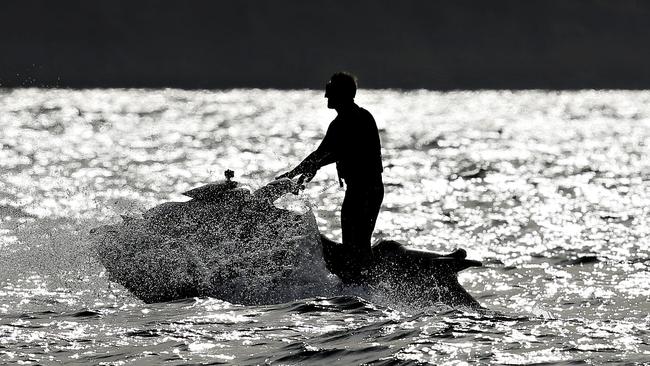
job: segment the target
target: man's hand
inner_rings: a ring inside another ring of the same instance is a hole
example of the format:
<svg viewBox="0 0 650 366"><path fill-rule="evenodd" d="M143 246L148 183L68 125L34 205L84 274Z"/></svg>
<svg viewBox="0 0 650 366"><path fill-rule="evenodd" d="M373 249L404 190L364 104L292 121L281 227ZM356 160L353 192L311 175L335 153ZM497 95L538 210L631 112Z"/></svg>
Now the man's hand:
<svg viewBox="0 0 650 366"><path fill-rule="evenodd" d="M297 195L300 191L305 189L305 185L304 184L305 182L309 182L312 180L316 173L316 171L309 171L301 174L296 183L295 188L296 189L291 192Z"/></svg>
<svg viewBox="0 0 650 366"><path fill-rule="evenodd" d="M316 174L317 170L312 170L301 173L296 173L294 169L292 171L282 174L274 178L277 180L285 178L293 179L296 175L301 175L298 179L298 185L299 185L305 182L309 182L313 179Z"/></svg>
<svg viewBox="0 0 650 366"><path fill-rule="evenodd" d="M300 182L307 181L305 182L310 182L316 173L318 169L318 165L308 159L307 159L302 162L296 167L290 171L281 175L276 177L276 179L288 178L292 179L296 176L301 175Z"/></svg>
<svg viewBox="0 0 650 366"><path fill-rule="evenodd" d="M286 178L291 179L298 175L300 175L295 185L295 189L291 192L297 195L300 190L302 190L305 188L304 183L309 182L313 179L316 174L317 170L312 167L308 167L302 166L302 167L298 167L286 173L280 175L275 178L277 180ZM305 171L303 169L307 168ZM304 168L300 169L299 168Z"/></svg>
<svg viewBox="0 0 650 366"><path fill-rule="evenodd" d="M302 173L298 179L297 185L300 186L302 186L306 181L307 183L310 182L312 180L316 173L316 171L309 171Z"/></svg>
<svg viewBox="0 0 650 366"><path fill-rule="evenodd" d="M305 172L300 176L299 181L300 182L302 181L309 182L313 179L317 172L317 170L310 170Z"/></svg>

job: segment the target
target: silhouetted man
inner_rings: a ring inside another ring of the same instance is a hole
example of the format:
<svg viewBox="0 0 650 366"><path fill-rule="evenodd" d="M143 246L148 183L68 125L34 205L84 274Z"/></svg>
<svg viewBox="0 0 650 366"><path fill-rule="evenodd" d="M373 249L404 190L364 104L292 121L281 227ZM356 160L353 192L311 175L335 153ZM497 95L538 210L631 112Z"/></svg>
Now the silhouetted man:
<svg viewBox="0 0 650 366"><path fill-rule="evenodd" d="M337 116L330 124L325 136L317 149L308 156L294 169L278 177L292 178L299 175L299 183L304 181L309 182L320 168L331 163L336 163L341 188L344 180L347 187L341 210L342 244L347 246L349 272L341 276L343 281L349 283L357 282L363 277L364 271L372 262L371 238L384 194L382 175L381 145L377 127L373 116L367 111L354 103L357 86L354 77L347 73L335 73L326 86L325 96L328 100L327 107L336 110Z"/></svg>

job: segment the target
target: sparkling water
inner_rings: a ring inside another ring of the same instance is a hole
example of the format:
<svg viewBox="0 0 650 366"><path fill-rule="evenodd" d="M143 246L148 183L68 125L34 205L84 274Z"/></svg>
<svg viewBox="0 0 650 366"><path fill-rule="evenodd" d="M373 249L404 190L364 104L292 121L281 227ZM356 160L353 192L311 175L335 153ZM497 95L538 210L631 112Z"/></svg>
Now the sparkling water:
<svg viewBox="0 0 650 366"><path fill-rule="evenodd" d="M108 279L88 237L90 228L121 221L120 215L138 214L162 202L187 200L179 193L222 178L224 169L234 169L237 180L256 188L291 168L316 147L335 113L327 109L322 91L235 90L223 91L135 90L58 90L22 89L0 91L0 364L6 364L298 364L329 365L372 364L629 364L650 362L650 273L650 218L650 91L545 91L414 92L361 90L356 101L375 115L382 139L386 193L374 237L398 240L413 248L445 252L461 247L486 266L461 272L460 281L487 310L454 309L442 304L424 308L375 293L317 297L264 306L244 306L208 297L147 305ZM313 207L320 231L340 241L339 209L344 191L339 188L334 167L324 167L300 197L281 201L277 205Z"/></svg>

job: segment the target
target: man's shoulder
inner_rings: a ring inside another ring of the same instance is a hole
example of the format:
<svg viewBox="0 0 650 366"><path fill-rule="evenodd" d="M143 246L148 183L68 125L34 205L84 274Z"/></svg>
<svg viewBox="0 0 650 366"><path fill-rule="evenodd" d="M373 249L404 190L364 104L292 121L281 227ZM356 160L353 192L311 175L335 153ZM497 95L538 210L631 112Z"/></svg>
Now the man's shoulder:
<svg viewBox="0 0 650 366"><path fill-rule="evenodd" d="M336 131L340 131L341 129L345 124L346 123L343 123L340 117L341 116L337 116L329 123L328 130L329 131L335 132Z"/></svg>
<svg viewBox="0 0 650 366"><path fill-rule="evenodd" d="M365 118L370 118L374 119L371 113L366 109L360 106L358 106L358 113Z"/></svg>

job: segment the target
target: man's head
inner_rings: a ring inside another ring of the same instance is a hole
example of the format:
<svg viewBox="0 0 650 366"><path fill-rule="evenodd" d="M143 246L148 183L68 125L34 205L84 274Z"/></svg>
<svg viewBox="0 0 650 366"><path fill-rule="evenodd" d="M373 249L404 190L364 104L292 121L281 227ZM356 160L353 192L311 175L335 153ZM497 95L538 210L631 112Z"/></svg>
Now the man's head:
<svg viewBox="0 0 650 366"><path fill-rule="evenodd" d="M355 76L345 72L339 72L334 74L326 85L325 97L328 98L328 108L333 109L352 103L356 94L357 85Z"/></svg>

